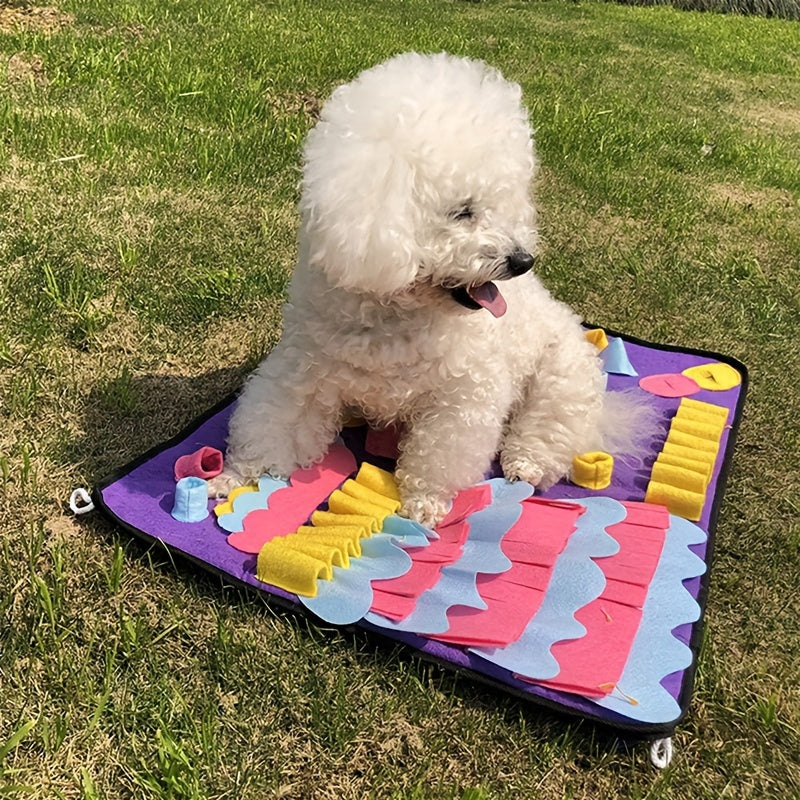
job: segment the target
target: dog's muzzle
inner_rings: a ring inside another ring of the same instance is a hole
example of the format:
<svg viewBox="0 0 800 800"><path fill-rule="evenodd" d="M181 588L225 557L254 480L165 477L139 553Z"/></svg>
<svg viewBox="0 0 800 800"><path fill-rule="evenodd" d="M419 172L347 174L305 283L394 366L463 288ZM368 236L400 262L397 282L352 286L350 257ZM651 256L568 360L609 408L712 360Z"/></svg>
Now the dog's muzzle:
<svg viewBox="0 0 800 800"><path fill-rule="evenodd" d="M484 308L497 318L505 314L507 307L505 299L493 281L489 281L485 283L458 287L451 289L451 296L459 303L466 308L476 310ZM498 276L498 280L507 280L526 273L532 269L535 260L534 256L524 250L518 250L510 254L506 259L502 273Z"/></svg>

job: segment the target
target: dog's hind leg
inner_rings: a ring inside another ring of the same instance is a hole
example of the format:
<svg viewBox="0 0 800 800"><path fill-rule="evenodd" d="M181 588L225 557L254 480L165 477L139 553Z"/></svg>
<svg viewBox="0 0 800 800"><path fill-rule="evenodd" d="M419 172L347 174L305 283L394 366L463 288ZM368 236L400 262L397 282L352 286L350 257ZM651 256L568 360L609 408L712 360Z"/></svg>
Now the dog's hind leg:
<svg viewBox="0 0 800 800"><path fill-rule="evenodd" d="M327 379L325 366L313 360L304 347L282 340L248 379L231 416L224 472L209 483L209 494L216 496L227 494L232 488L255 480L265 473L278 477L286 477L298 468L305 468L320 460L336 437L341 410L341 399L335 381Z"/></svg>
<svg viewBox="0 0 800 800"><path fill-rule="evenodd" d="M590 347L574 349L554 350L538 374L529 378L522 399L515 408L508 423L503 443L500 461L505 477L510 480L523 480L545 490L569 473L575 455L602 447L603 375L595 352Z"/></svg>

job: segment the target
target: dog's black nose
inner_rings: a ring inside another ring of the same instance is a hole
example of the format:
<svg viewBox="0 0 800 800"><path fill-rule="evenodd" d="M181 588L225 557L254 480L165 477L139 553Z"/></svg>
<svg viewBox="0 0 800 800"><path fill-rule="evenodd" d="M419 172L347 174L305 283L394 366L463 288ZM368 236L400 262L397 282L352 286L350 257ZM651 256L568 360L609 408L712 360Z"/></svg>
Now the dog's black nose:
<svg viewBox="0 0 800 800"><path fill-rule="evenodd" d="M527 272L533 267L535 259L533 255L523 250L519 250L510 254L506 260L506 266L513 276L521 275Z"/></svg>

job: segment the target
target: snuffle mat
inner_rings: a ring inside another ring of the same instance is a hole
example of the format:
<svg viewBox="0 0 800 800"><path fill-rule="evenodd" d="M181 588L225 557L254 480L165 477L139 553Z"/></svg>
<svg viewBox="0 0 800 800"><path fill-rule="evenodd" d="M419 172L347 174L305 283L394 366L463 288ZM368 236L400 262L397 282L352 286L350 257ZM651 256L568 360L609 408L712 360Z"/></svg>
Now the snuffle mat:
<svg viewBox="0 0 800 800"><path fill-rule="evenodd" d="M200 521L184 522L173 517L176 500L176 461L189 461L205 447L223 450L233 398L215 407L179 435L102 480L93 491L94 503L122 527L236 583L267 594L278 602L332 624L358 627L404 643L424 656L528 700L639 736L669 734L688 710L700 638L715 526L745 395L748 374L741 363L719 354L662 346L595 329L586 334L595 341L605 365L609 391L632 390L647 393L660 415L660 424L637 457L613 462L610 486L590 488L608 466L602 455L582 464L583 486L564 480L542 494L526 483L508 483L495 466L483 482L458 494L448 517L432 532L397 515L392 435L360 426L345 428L322 463L282 481L267 477L223 505L209 500Z"/></svg>

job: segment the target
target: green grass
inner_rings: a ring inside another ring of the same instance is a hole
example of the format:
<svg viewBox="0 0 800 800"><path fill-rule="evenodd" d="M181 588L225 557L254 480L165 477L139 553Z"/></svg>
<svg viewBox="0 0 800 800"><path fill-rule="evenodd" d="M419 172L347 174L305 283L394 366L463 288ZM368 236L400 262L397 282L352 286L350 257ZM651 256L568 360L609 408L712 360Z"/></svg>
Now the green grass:
<svg viewBox="0 0 800 800"><path fill-rule="evenodd" d="M59 0L56 11L0 3L0 797L69 798L563 798L800 798L800 715L797 601L800 591L800 492L797 482L800 282L800 27L788 21L594 3L417 0L217 3L210 0ZM448 51L487 59L521 84L534 121L542 169L537 189L544 242L540 270L548 285L589 320L651 340L722 350L750 365L752 386L720 522L705 638L690 716L676 733L677 760L662 774L648 766L645 747L620 748L593 727L534 709L368 639L312 626L139 544L95 515L74 520L64 508L71 489L94 481L165 438L233 389L276 340L281 301L295 255L299 147L320 103L335 85L390 54L409 49Z"/></svg>

